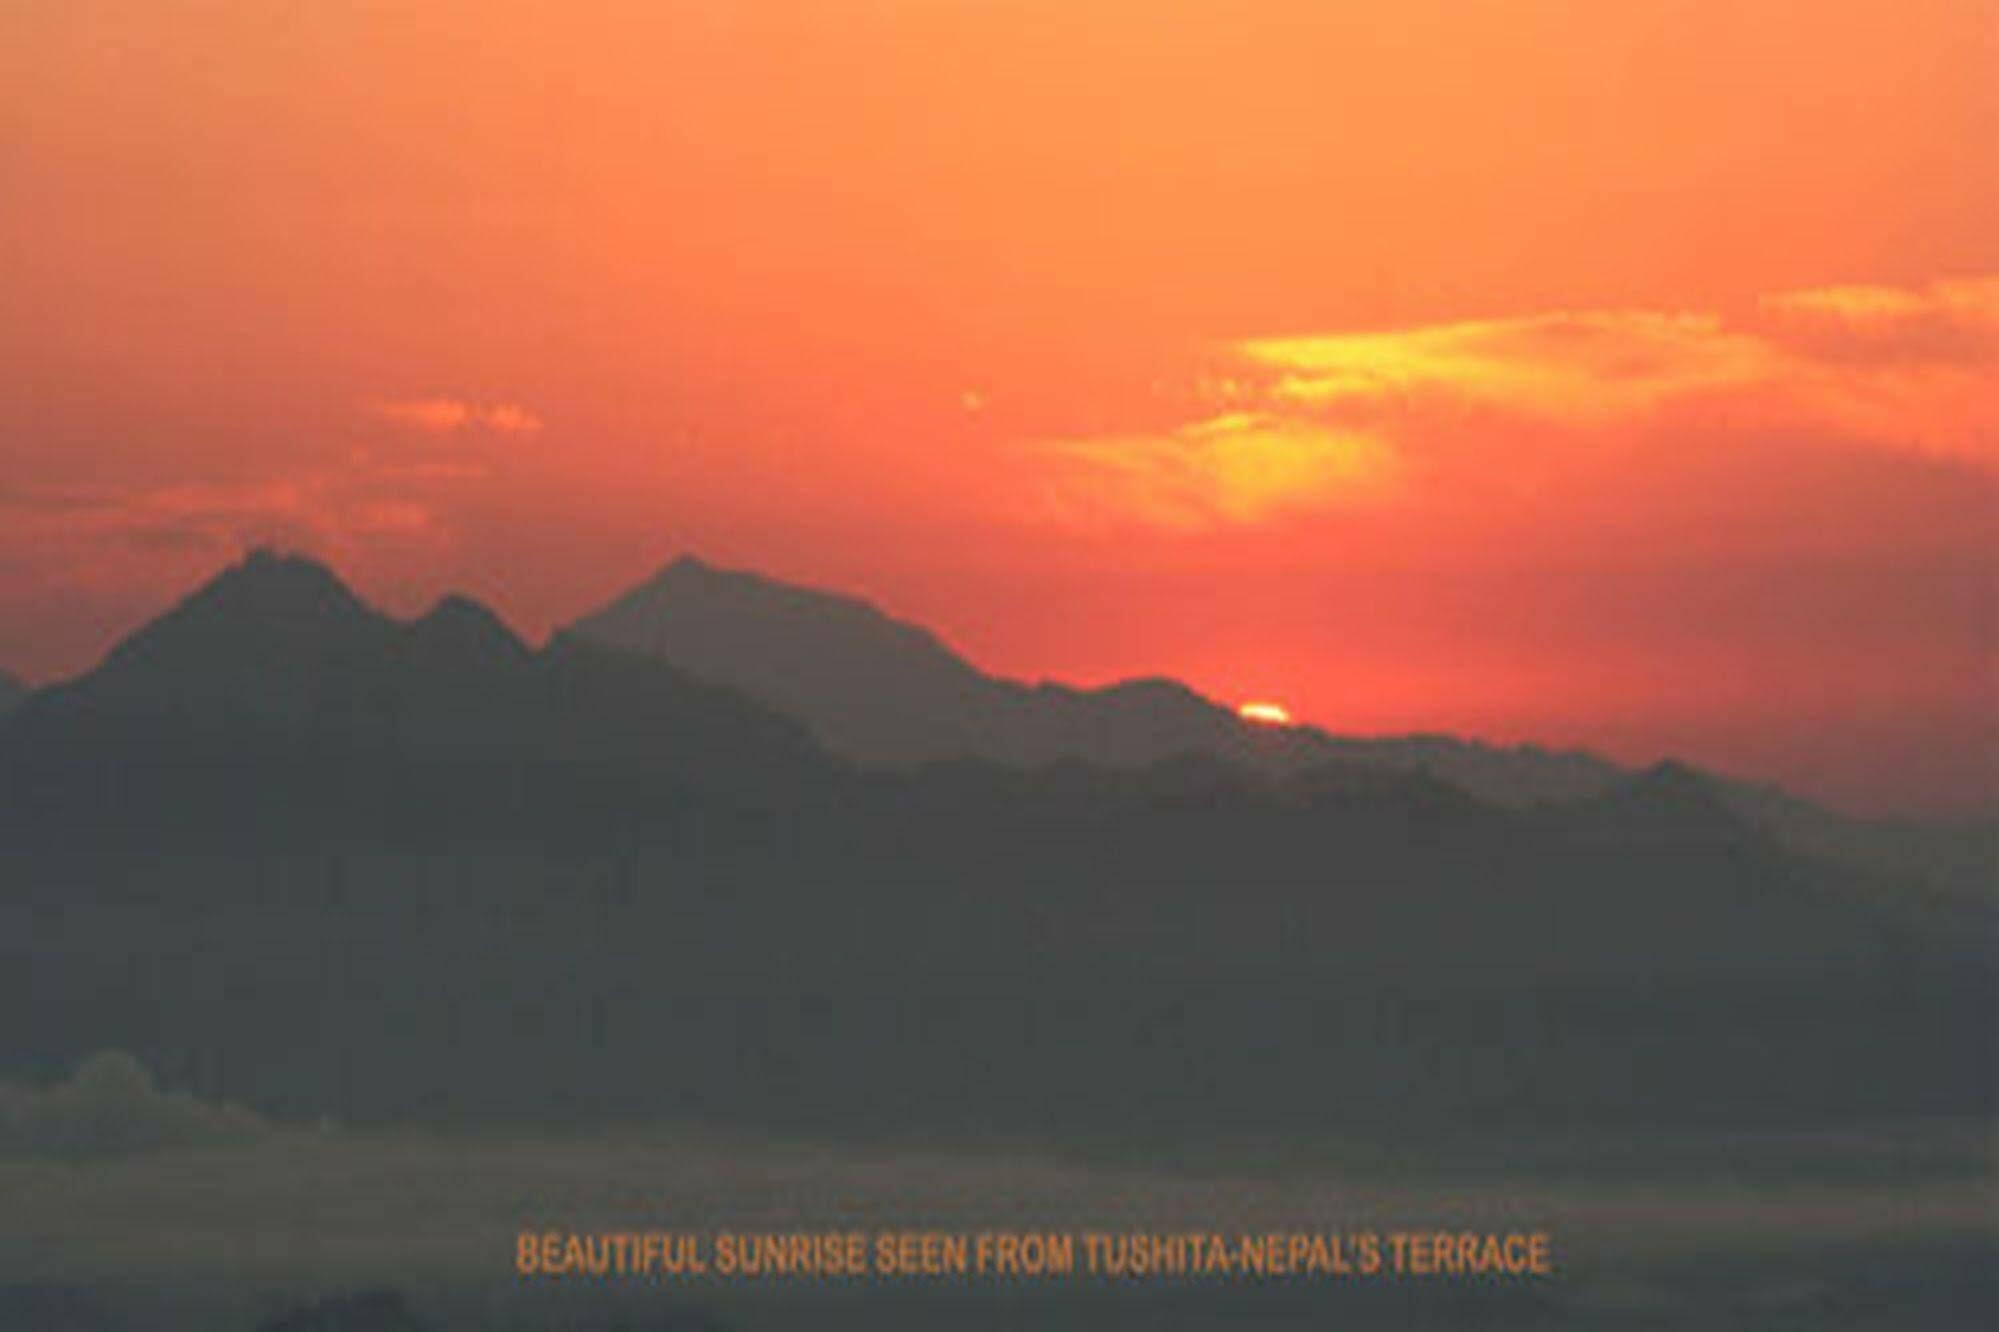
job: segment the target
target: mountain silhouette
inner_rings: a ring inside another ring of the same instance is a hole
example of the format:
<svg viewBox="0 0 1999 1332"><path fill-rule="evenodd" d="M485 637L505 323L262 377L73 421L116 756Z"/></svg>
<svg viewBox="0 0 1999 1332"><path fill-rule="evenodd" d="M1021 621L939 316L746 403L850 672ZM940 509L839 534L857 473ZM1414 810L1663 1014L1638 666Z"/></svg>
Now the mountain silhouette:
<svg viewBox="0 0 1999 1332"><path fill-rule="evenodd" d="M3 716L23 701L30 691L26 685L16 677L0 669L0 716Z"/></svg>
<svg viewBox="0 0 1999 1332"><path fill-rule="evenodd" d="M769 701L575 630L534 649L478 604L453 596L412 621L382 615L314 561L258 551L141 628L79 679L35 692L0 733L0 1074L122 1048L193 1091L280 1113L588 1122L669 1114L699 1120L1037 1128L1163 1120L1240 1128L1365 1118L1983 1111L1992 1102L1988 967L1972 907L1937 914L1896 882L1796 855L1730 802L1723 783L1680 764L1623 773L1577 799L1505 804L1481 798L1429 764L1398 764L1310 733L1256 731L1165 681L1074 692L986 681L930 639L849 604L683 563L665 575L666 604L700 606L718 659L766 645L768 679L804 687L821 661L846 689L904 660L905 700L977 698L952 721L962 739L1025 717L1013 752L1059 755L1035 765L974 756L869 766L838 760ZM1268 740L1299 748L1242 762L1229 746ZM1433 739L1410 752L1498 759ZM1220 744L1164 744L1207 727Z"/></svg>
<svg viewBox="0 0 1999 1332"><path fill-rule="evenodd" d="M1306 725L1272 728L1245 723L1228 708L1173 680L1141 679L1093 689L1012 680L982 672L929 632L853 597L715 566L689 554L572 625L574 637L654 656L704 681L731 687L807 724L826 748L863 764L903 766L966 758L1029 767L1070 760L1114 766L1142 766L1187 753L1204 753L1252 768L1281 772L1330 763L1359 765L1439 779L1488 803L1521 810L1608 797L1642 773L1585 751L1489 743L1436 733L1360 738ZM1798 852L1936 884L1958 899L1983 896L1999 853L1990 819L1956 824L1847 817L1764 785L1705 775L1705 790L1736 815Z"/></svg>
<svg viewBox="0 0 1999 1332"><path fill-rule="evenodd" d="M923 627L894 618L862 599L714 566L689 554L570 626L577 637L659 657L698 678L729 685L807 723L827 747L864 764L907 765L972 758L1028 767L1067 760L1136 767L1193 751L1276 771L1331 761L1354 762L1435 776L1490 802L1522 807L1597 795L1629 776L1628 770L1586 753L1491 745L1436 734L1371 739L1335 736L1313 726L1268 727L1245 722L1231 709L1172 679L1135 679L1096 689L1017 681L980 671Z"/></svg>
<svg viewBox="0 0 1999 1332"><path fill-rule="evenodd" d="M698 682L663 664L564 636L533 650L479 604L453 595L414 621L399 621L367 606L328 569L312 560L259 550L225 571L113 648L98 667L77 679L36 692L5 720L0 779L10 772L18 799L62 803L64 787L179 808L193 801L222 810L243 799L358 800L373 785L380 804L427 784L426 798L469 806L507 785L516 801L531 798L527 787L641 772L650 785L754 795L813 780L831 765L802 726L723 688Z"/></svg>
<svg viewBox="0 0 1999 1332"><path fill-rule="evenodd" d="M1794 851L1935 889L1946 913L1980 909L1994 873L1996 836L1990 819L1950 824L1851 818L1763 785L1722 779L1673 762L1642 774L1586 752L1495 745L1449 736L1349 737L1306 726L1258 727L1174 680L1141 678L1097 689L1016 682L979 671L930 633L855 599L683 558L535 650L477 601L449 594L417 620L399 621L367 605L321 563L260 548L122 641L86 676L27 695L7 716L14 741L0 757L0 778L29 759L71 767L128 763L136 772L208 754L239 765L256 756L376 754L417 768L425 764L617 764L738 791L794 789L823 782L833 754L889 769L962 760L1031 768L1066 762L1139 769L1195 753L1274 775L1334 767L1440 781L1504 809L1576 805L1630 823L1624 787L1698 782L1708 822L1746 823Z"/></svg>
<svg viewBox="0 0 1999 1332"><path fill-rule="evenodd" d="M1028 767L1069 759L1124 766L1141 765L1193 750L1260 764L1283 759L1296 748L1290 736L1245 725L1231 711L1172 680L1140 678L1090 690L1052 683L1030 685L981 672L922 627L893 618L863 600L714 566L690 555L673 561L650 579L576 622L569 632L583 639L656 656L701 679L727 684L807 723L828 748L863 763L906 765L973 757Z"/></svg>

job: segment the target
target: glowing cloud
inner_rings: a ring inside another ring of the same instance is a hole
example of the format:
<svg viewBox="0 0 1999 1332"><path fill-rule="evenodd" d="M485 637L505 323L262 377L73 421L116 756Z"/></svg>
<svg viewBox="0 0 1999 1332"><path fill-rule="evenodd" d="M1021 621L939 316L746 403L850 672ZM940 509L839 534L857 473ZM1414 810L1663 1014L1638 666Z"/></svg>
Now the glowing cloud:
<svg viewBox="0 0 1999 1332"><path fill-rule="evenodd" d="M1469 490L1526 486L1559 456L1670 434L1686 449L1728 433L1738 447L1800 434L1902 452L1916 451L1988 468L1999 460L1999 278L1905 287L1833 287L1768 296L1747 316L1635 310L1573 311L1369 332L1242 340L1222 348L1223 365L1197 378L1197 397L1224 413L1156 433L1055 441L1049 448L1068 465L1054 483L1065 515L1079 508L1175 529L1249 523L1362 497L1419 492L1442 477Z"/></svg>
<svg viewBox="0 0 1999 1332"><path fill-rule="evenodd" d="M1566 420L1599 421L1650 408L1667 399L1693 392L1751 382L1771 372L1771 351L1755 338L1728 331L1715 316L1635 311L1561 313L1509 320L1475 321L1394 332L1247 340L1233 349L1253 366L1278 373L1268 391L1277 399L1307 406L1333 406L1345 400L1444 392L1470 400Z"/></svg>
<svg viewBox="0 0 1999 1332"><path fill-rule="evenodd" d="M1066 514L1131 513L1167 527L1196 528L1223 522L1249 522L1299 504L1320 504L1382 492L1392 475L1391 458L1380 442L1359 431L1335 430L1307 419L1234 411L1193 423L1166 434L1049 442L1042 447L1068 465L1054 484L1056 506Z"/></svg>
<svg viewBox="0 0 1999 1332"><path fill-rule="evenodd" d="M491 430L503 433L517 434L538 432L544 423L535 415L517 404L502 403L485 408L476 415L480 423Z"/></svg>
<svg viewBox="0 0 1999 1332"><path fill-rule="evenodd" d="M401 425L430 434L445 435L476 427L502 434L529 434L544 428L541 419L526 408L514 403L499 403L481 406L449 396L377 403L371 408L373 414Z"/></svg>
<svg viewBox="0 0 1999 1332"><path fill-rule="evenodd" d="M465 402L446 398L423 399L380 403L372 408L376 415L401 425L429 433L446 434L464 428L473 418L473 409Z"/></svg>
<svg viewBox="0 0 1999 1332"><path fill-rule="evenodd" d="M1766 296L1761 303L1764 310L1836 321L1851 325L1893 325L1920 318L1942 318L1999 332L1999 276L1934 282L1918 289L1866 284L1846 285L1792 291Z"/></svg>

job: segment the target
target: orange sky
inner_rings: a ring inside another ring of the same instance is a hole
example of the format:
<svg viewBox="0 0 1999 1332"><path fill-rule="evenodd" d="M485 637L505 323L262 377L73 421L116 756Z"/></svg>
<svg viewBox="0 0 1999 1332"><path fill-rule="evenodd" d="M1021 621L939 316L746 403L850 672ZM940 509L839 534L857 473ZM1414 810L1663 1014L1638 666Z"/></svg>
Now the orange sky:
<svg viewBox="0 0 1999 1332"><path fill-rule="evenodd" d="M1228 698L1268 697L1337 730L1443 729L1594 746L1635 761L1675 753L1868 808L1961 807L1993 796L1995 467L1999 456L1999 20L1989 0L1234 0L810 0L272 5L252 0L17 0L0 10L0 664L42 679L87 665L115 636L254 540L316 550L397 610L460 586L539 633L682 551L871 594L997 670L1089 680L1162 670Z"/></svg>

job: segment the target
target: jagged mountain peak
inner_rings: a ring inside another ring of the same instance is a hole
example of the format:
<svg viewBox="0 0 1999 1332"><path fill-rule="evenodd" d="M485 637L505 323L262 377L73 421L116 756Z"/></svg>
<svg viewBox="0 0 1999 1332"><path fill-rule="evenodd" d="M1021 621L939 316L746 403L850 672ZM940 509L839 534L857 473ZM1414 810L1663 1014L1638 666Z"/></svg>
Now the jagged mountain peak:
<svg viewBox="0 0 1999 1332"><path fill-rule="evenodd" d="M654 575L580 623L578 627L614 614L674 614L686 619L705 617L709 629L722 628L721 616L733 627L778 621L810 623L821 629L836 626L852 632L883 635L905 647L922 643L941 653L948 653L936 636L921 626L895 618L864 598L823 588L776 579L757 572L717 565L691 552L669 561Z"/></svg>
<svg viewBox="0 0 1999 1332"><path fill-rule="evenodd" d="M216 575L180 604L178 609L240 612L267 617L372 614L355 593L327 565L307 555L260 546L249 551L240 561Z"/></svg>
<svg viewBox="0 0 1999 1332"><path fill-rule="evenodd" d="M1595 798L1579 802L1574 808L1579 813L1627 833L1669 839L1682 844L1694 839L1744 841L1756 840L1754 826L1737 812L1721 782L1681 761L1668 758L1616 782Z"/></svg>
<svg viewBox="0 0 1999 1332"><path fill-rule="evenodd" d="M985 673L954 652L928 628L904 621L859 598L711 565L691 554L671 562L646 582L575 623L572 631L582 638L663 658L697 678L728 685L805 721L829 748L862 762L925 763L973 757L1035 766L1071 757L1117 763L1142 763L1186 749L1228 750L1236 739L1232 714L1173 681L1147 678L1096 691L1047 682L1034 686Z"/></svg>
<svg viewBox="0 0 1999 1332"><path fill-rule="evenodd" d="M289 658L320 655L332 644L374 642L393 630L393 622L367 605L325 564L303 555L259 547L206 582L179 603L113 647L98 670L113 677L164 669L226 678L273 669Z"/></svg>
<svg viewBox="0 0 1999 1332"><path fill-rule="evenodd" d="M485 659L498 657L525 658L532 651L494 611L479 601L462 594L450 593L442 597L421 617L410 624L412 632L419 643Z"/></svg>
<svg viewBox="0 0 1999 1332"><path fill-rule="evenodd" d="M926 629L894 618L862 599L712 565L691 554L675 560L644 582L580 619L567 631L583 640L663 658L698 678L733 686L809 723L834 746L874 756L884 749L900 757L949 757L953 744L935 745L904 730L931 728L955 712L955 701L989 692L993 685Z"/></svg>
<svg viewBox="0 0 1999 1332"><path fill-rule="evenodd" d="M1693 767L1677 759L1668 758L1643 769L1623 785L1623 795L1626 800L1641 800L1658 807L1707 812L1724 812L1728 807L1716 782Z"/></svg>

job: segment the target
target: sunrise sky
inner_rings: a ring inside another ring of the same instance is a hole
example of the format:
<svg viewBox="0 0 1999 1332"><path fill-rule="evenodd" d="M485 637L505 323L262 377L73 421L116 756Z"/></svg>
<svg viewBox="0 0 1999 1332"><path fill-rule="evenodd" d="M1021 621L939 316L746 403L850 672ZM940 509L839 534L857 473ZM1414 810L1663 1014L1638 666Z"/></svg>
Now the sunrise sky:
<svg viewBox="0 0 1999 1332"><path fill-rule="evenodd" d="M1866 809L1958 809L1993 797L1999 435L1999 6L1978 0L692 0L273 5L256 0L11 0L0 7L0 665L39 680L86 667L112 640L255 541L318 552L388 607L414 612L447 587L484 597L530 634L575 616L679 552L866 594L998 671L1085 681L1169 672L1227 700L1267 699L1337 731L1448 730L1593 747L1638 762L1672 753Z"/></svg>

